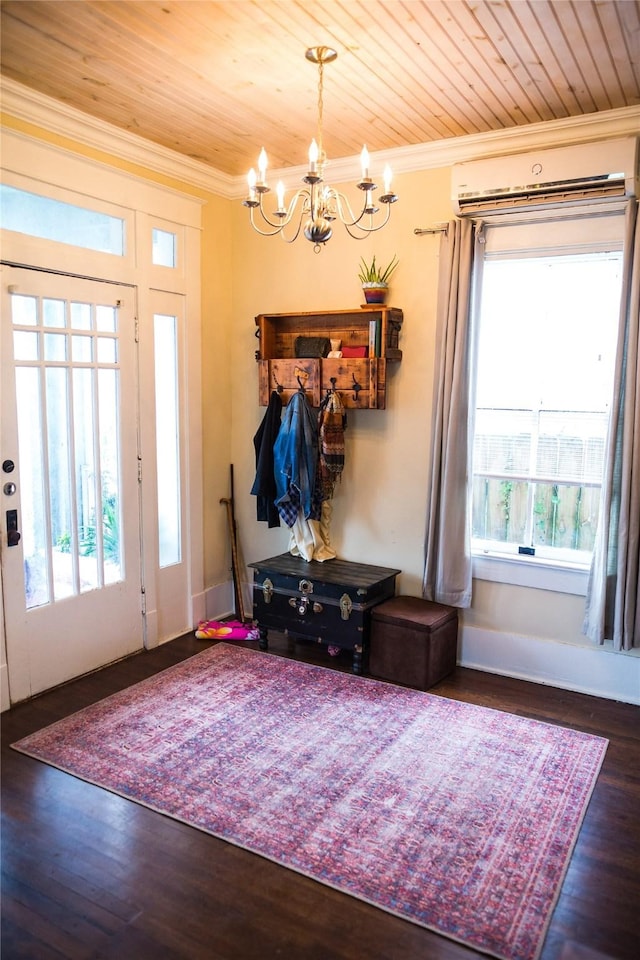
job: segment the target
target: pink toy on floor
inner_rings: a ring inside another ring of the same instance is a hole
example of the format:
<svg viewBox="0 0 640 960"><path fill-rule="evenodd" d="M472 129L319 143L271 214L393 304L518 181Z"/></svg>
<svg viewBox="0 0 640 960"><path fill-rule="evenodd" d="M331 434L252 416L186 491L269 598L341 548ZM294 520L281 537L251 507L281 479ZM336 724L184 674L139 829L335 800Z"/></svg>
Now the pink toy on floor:
<svg viewBox="0 0 640 960"><path fill-rule="evenodd" d="M234 640L253 640L259 638L259 629L252 624L245 624L239 621L211 621L200 621L195 633L196 638L203 639Z"/></svg>

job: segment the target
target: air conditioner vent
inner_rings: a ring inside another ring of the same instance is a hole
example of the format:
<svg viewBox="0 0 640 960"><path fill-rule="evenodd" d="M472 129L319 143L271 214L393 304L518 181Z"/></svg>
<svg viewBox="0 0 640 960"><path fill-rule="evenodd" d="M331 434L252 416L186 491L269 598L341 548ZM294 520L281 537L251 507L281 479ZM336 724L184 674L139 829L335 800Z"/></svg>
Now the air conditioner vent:
<svg viewBox="0 0 640 960"><path fill-rule="evenodd" d="M638 142L635 137L622 140L607 141L572 146L516 156L509 156L469 162L454 165L452 175L452 198L455 211L458 215L491 214L510 209L549 206L621 199L638 195Z"/></svg>

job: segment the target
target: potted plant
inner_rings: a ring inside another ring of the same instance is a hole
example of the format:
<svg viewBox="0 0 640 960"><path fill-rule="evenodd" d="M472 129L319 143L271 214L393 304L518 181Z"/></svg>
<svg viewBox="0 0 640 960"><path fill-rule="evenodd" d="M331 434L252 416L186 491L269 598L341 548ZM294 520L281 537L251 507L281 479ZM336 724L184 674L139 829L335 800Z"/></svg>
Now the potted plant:
<svg viewBox="0 0 640 960"><path fill-rule="evenodd" d="M359 276L367 303L381 304L385 302L388 289L388 282L399 263L396 254L385 267L379 267L374 256L369 264L361 256Z"/></svg>

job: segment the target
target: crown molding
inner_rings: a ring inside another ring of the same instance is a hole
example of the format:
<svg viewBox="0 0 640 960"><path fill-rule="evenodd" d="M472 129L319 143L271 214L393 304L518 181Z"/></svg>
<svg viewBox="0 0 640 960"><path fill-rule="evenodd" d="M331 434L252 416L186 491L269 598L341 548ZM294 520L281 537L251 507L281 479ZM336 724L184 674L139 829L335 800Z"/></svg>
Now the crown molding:
<svg viewBox="0 0 640 960"><path fill-rule="evenodd" d="M2 79L2 108L7 115L145 168L228 199L239 199L247 194L246 176L230 176L207 165L104 122L9 79ZM475 159L623 136L637 136L640 129L640 105L573 117L408 146L372 153L373 166L382 168L385 163L391 164L395 173L412 173ZM359 175L359 155L328 161L327 170L332 182L349 182ZM308 169L304 165L271 171L272 180L282 179L287 188L298 186Z"/></svg>
<svg viewBox="0 0 640 960"><path fill-rule="evenodd" d="M2 78L2 112L19 120L30 123L50 132L160 174L225 197L231 196L235 178L221 172L212 167L95 118L62 102L46 96L7 78Z"/></svg>

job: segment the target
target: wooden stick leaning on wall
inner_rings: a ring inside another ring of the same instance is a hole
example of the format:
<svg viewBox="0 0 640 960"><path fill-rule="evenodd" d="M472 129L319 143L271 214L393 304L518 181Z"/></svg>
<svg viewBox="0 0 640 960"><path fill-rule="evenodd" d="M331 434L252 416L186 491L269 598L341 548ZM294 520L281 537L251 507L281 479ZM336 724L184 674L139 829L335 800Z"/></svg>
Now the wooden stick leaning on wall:
<svg viewBox="0 0 640 960"><path fill-rule="evenodd" d="M246 618L245 614L240 573L240 568L238 552L237 532L235 516L234 501L234 486L233 465L230 465L230 498L221 498L220 503L226 505L228 525L231 546L232 562L232 571L234 594L234 614L240 621L244 623Z"/></svg>

